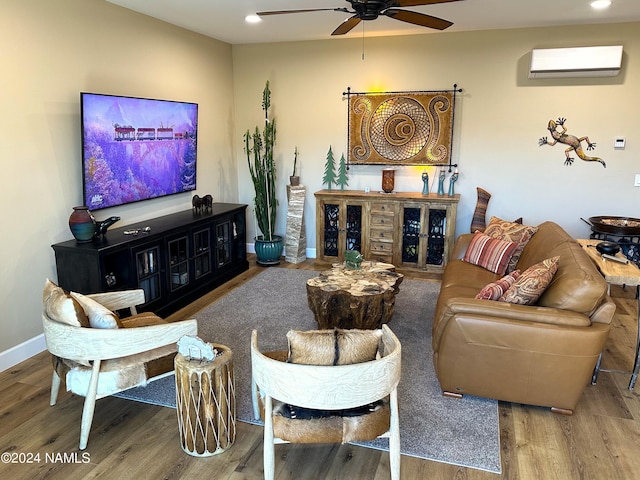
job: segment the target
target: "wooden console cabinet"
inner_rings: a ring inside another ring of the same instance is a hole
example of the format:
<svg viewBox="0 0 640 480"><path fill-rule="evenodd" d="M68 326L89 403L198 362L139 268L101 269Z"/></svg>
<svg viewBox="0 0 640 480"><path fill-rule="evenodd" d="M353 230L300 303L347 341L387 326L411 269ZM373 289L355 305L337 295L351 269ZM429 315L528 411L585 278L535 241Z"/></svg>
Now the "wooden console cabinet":
<svg viewBox="0 0 640 480"><path fill-rule="evenodd" d="M424 195L412 192L382 193L351 190L340 191L332 190L323 190L315 193L316 201L316 263L342 262L344 250L359 250L367 260L391 263L397 267L437 273L441 272L448 261L455 237L456 213L460 195L451 196L432 194Z"/></svg>
<svg viewBox="0 0 640 480"><path fill-rule="evenodd" d="M221 284L248 269L246 250L246 205L221 203L214 203L211 209L199 212L188 210L156 218L119 228L109 229L106 235L89 243L79 243L73 240L52 245L55 255L59 286L65 289L86 294L91 293L141 288L145 291L146 302L143 309L164 316L176 311ZM124 233L139 230L137 235ZM145 227L149 227L148 233L143 232Z"/></svg>

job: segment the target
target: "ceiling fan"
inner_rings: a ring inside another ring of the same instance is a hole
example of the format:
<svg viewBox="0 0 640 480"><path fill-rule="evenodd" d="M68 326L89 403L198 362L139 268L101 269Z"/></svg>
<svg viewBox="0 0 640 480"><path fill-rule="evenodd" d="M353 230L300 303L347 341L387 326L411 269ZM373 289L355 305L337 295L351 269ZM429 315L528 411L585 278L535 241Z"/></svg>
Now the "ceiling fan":
<svg viewBox="0 0 640 480"><path fill-rule="evenodd" d="M345 7L310 9L287 10L275 11L257 12L257 16L264 16L297 13L303 13L321 11L335 11L353 14L335 29L331 35L343 35L349 32L363 20L374 20L383 15L401 21L433 29L444 30L454 23L437 17L402 9L396 7L404 7L419 6L452 2L462 0L346 0L351 6L351 10Z"/></svg>

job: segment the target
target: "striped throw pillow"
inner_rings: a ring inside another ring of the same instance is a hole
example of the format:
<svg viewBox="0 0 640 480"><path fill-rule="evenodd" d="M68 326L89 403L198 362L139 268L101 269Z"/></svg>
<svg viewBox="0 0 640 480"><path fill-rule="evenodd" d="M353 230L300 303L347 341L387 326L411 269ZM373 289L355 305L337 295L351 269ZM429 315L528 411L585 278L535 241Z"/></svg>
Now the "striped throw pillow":
<svg viewBox="0 0 640 480"><path fill-rule="evenodd" d="M509 288L516 280L520 274L520 270L516 270L494 282L490 283L483 288L475 297L477 299L497 301Z"/></svg>
<svg viewBox="0 0 640 480"><path fill-rule="evenodd" d="M500 240L489 236L481 232L476 231L463 258L464 261L477 265L500 275L504 275L510 259L518 247L518 243Z"/></svg>

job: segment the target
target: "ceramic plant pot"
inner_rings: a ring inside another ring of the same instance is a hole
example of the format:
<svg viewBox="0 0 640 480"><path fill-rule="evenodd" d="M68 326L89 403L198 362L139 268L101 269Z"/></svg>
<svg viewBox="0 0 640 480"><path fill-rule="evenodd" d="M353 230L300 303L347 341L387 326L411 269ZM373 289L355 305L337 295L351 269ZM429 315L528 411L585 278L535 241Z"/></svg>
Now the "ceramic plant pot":
<svg viewBox="0 0 640 480"><path fill-rule="evenodd" d="M255 250L258 264L266 266L279 264L282 255L284 244L283 237L279 235L272 235L272 240L265 240L262 235L255 238Z"/></svg>

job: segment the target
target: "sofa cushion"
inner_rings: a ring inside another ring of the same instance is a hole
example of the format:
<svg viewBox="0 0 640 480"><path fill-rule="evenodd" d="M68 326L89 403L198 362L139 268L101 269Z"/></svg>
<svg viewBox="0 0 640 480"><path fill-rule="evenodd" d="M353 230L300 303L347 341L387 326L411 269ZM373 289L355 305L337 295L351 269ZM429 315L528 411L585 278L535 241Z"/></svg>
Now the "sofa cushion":
<svg viewBox="0 0 640 480"><path fill-rule="evenodd" d="M52 320L72 326L83 327L89 327L89 320L80 304L74 299L67 294L64 290L48 279L45 281L45 287L43 291L43 305L46 315Z"/></svg>
<svg viewBox="0 0 640 480"><path fill-rule="evenodd" d="M561 255L558 253L552 253L554 249L563 244L574 240L564 229L554 222L547 221L538 225L538 231L531 238L524 249L518 261L517 267L522 273L531 266L540 262L552 256Z"/></svg>
<svg viewBox="0 0 640 480"><path fill-rule="evenodd" d="M524 305L530 305L534 304L546 289L557 270L560 257L556 256L545 260L531 267L522 273L519 277L500 298L500 301Z"/></svg>
<svg viewBox="0 0 640 480"><path fill-rule="evenodd" d="M506 241L491 237L481 232L475 232L465 254L463 260L472 264L480 266L500 275L504 275L510 259L519 245L516 242Z"/></svg>
<svg viewBox="0 0 640 480"><path fill-rule="evenodd" d="M89 323L92 328L101 328L106 329L117 328L120 326L118 317L112 312L102 305L89 297L75 292L70 292L71 296L80 304L87 315L89 319Z"/></svg>
<svg viewBox="0 0 640 480"><path fill-rule="evenodd" d="M500 298L513 284L520 275L520 272L518 270L506 275L495 282L492 282L486 285L475 297L476 299L489 300L495 301L500 299Z"/></svg>
<svg viewBox="0 0 640 480"><path fill-rule="evenodd" d="M538 305L583 313L590 317L607 297L607 284L591 259L576 241L570 240L557 245L549 251L549 256L561 256L557 271L551 283L537 302Z"/></svg>
<svg viewBox="0 0 640 480"><path fill-rule="evenodd" d="M289 342L289 362L308 365L341 365L365 362L375 360L378 350L379 343L382 336L382 330L335 329L333 330L298 331L291 330L286 334Z"/></svg>
<svg viewBox="0 0 640 480"><path fill-rule="evenodd" d="M537 231L539 227L524 225L520 222L511 222L503 220L497 217L493 216L490 221L484 233L490 236L498 239L517 243L518 245L508 264L506 272L511 272L515 270L517 263L525 247L531 238Z"/></svg>

